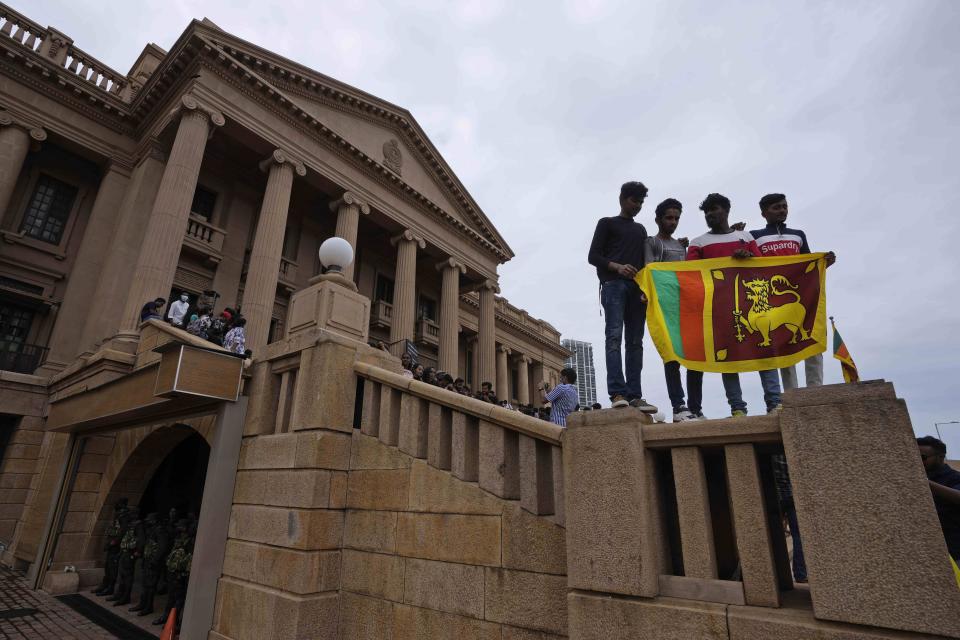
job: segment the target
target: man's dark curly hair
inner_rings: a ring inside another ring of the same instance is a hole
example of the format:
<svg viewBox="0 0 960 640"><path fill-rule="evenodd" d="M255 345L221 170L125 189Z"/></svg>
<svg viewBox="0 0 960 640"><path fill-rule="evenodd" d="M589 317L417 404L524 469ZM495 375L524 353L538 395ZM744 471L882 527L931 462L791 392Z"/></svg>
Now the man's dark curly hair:
<svg viewBox="0 0 960 640"><path fill-rule="evenodd" d="M731 207L731 203L729 199L721 194L717 193L711 193L702 201L699 207L700 210L706 213L718 205L723 209L729 211Z"/></svg>
<svg viewBox="0 0 960 640"><path fill-rule="evenodd" d="M772 193L764 196L760 199L759 204L761 211L765 211L769 207L774 204L782 201L786 199L786 195L781 193Z"/></svg>
<svg viewBox="0 0 960 640"><path fill-rule="evenodd" d="M660 218L664 212L670 209L675 209L682 212L682 204L676 199L672 198L668 198L658 204L655 210L655 218Z"/></svg>
<svg viewBox="0 0 960 640"><path fill-rule="evenodd" d="M620 194L620 198L632 197L638 200L642 200L647 196L648 190L646 186L642 182L636 181L625 182L621 187Z"/></svg>
<svg viewBox="0 0 960 640"><path fill-rule="evenodd" d="M933 436L924 436L916 439L918 446L928 446L934 449L939 454L945 456L947 451L945 443Z"/></svg>

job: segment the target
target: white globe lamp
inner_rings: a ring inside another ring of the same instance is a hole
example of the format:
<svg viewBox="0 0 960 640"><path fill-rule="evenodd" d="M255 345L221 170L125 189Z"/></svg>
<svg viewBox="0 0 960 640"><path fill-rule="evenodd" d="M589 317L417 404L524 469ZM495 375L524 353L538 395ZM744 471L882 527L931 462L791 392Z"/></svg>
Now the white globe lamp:
<svg viewBox="0 0 960 640"><path fill-rule="evenodd" d="M344 269L352 263L354 255L353 248L347 240L339 237L331 237L324 241L319 248L319 259L321 264L328 273L342 273Z"/></svg>

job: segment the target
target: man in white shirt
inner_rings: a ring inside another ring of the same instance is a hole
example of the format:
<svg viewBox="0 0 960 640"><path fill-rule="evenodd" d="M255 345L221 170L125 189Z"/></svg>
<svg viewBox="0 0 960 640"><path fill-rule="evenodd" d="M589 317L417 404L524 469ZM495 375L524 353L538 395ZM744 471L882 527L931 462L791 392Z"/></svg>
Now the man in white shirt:
<svg viewBox="0 0 960 640"><path fill-rule="evenodd" d="M186 293L181 293L179 300L176 301L170 304L168 315L169 321L175 326L182 327L184 323L184 319L189 308L189 295Z"/></svg>

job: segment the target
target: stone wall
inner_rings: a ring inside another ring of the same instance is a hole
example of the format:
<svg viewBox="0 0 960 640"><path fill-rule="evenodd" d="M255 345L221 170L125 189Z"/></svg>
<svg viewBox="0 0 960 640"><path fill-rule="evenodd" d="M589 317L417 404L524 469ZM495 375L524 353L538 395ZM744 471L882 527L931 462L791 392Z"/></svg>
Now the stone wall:
<svg viewBox="0 0 960 640"><path fill-rule="evenodd" d="M566 636L566 589L563 517L559 467L559 428L397 375L398 361L394 357L318 327L300 329L268 347L251 371L248 405L225 552L210 640L275 640L304 637L325 639L480 638L546 639Z"/></svg>
<svg viewBox="0 0 960 640"><path fill-rule="evenodd" d="M355 432L353 436L346 500L342 558L340 636L343 640L428 638L489 639L545 639L566 636L565 530L546 518L528 513L515 501L504 500L487 493L475 483L465 482L382 443L378 439Z"/></svg>

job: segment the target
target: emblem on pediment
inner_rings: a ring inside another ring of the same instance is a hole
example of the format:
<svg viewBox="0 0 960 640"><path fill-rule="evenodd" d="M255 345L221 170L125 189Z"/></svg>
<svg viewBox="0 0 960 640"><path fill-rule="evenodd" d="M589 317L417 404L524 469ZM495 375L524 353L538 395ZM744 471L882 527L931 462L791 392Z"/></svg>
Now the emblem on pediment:
<svg viewBox="0 0 960 640"><path fill-rule="evenodd" d="M403 161L399 142L395 139L391 139L383 144L383 156L384 154L383 164L400 176Z"/></svg>

